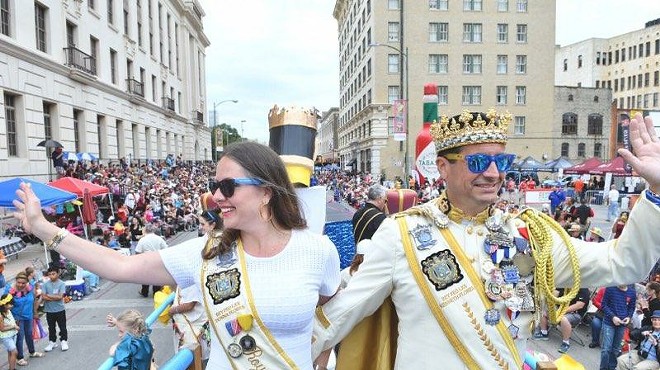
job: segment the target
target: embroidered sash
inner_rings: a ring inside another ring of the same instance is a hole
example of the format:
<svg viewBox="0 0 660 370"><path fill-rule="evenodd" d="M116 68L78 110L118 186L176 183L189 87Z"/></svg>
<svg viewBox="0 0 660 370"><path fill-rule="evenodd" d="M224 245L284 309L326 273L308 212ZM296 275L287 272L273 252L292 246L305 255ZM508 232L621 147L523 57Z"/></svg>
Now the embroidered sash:
<svg viewBox="0 0 660 370"><path fill-rule="evenodd" d="M288 368L293 369L298 369L297 365L284 351L264 324L255 307L250 285L243 246L239 238L236 248L230 252L215 259L204 261L201 270L201 282L204 304L210 324L224 351L233 369L254 369L263 370ZM231 357L229 349L230 345L238 345L240 339L247 334L252 337L256 343L253 349L244 351L237 357ZM254 323L248 331L240 330L237 323L239 315L244 317L251 314ZM234 333L229 332L233 329Z"/></svg>
<svg viewBox="0 0 660 370"><path fill-rule="evenodd" d="M480 369L479 365L465 344L469 339L458 337L457 331L452 325L453 320L448 320L438 302L439 296L430 288L445 288L464 278L460 270L466 274L470 282L471 291L465 290L461 291L461 295L466 299L470 296L478 296L486 310L494 307L485 294L483 283L459 245L448 228L441 228L440 232L449 246L449 252L446 256L441 253L446 251L435 254L432 260L427 260L422 261L425 271L421 269L419 259L413 247L405 217L398 217L398 221L406 258L416 282L437 322L452 346L468 369ZM505 325L500 321L495 327L511 354L518 369L523 367L516 347ZM503 369L509 369L508 364L501 356L482 328L476 334L486 347L484 352L488 352L491 358ZM473 326L479 326L480 319L470 309L467 318ZM453 282L444 276L440 279L435 276L445 272L456 277ZM426 278L425 273L434 278L432 286Z"/></svg>

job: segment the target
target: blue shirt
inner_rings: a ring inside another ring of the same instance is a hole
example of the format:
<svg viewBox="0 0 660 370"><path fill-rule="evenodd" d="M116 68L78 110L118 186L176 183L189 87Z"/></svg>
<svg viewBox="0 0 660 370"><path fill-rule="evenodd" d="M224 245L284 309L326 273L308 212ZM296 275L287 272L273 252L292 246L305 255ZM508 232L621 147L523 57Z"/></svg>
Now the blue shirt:
<svg viewBox="0 0 660 370"><path fill-rule="evenodd" d="M647 336L641 343L639 348L640 352L645 352L648 354L646 358L646 360L656 361L657 359L656 347L651 342ZM660 332L655 332L655 331L650 334L656 337L656 341L660 341Z"/></svg>
<svg viewBox="0 0 660 370"><path fill-rule="evenodd" d="M115 353L113 357L113 366L117 366L119 370L149 370L150 368L153 352L153 346L147 334L137 337L127 332L123 337L120 343L117 345Z"/></svg>
<svg viewBox="0 0 660 370"><path fill-rule="evenodd" d="M15 291L11 286L7 285L4 293L11 293L13 296L14 306L11 310L13 315L16 320L32 320L34 316L34 299L33 288L28 285L29 289L27 293L24 291Z"/></svg>
<svg viewBox="0 0 660 370"><path fill-rule="evenodd" d="M66 287L65 283L59 279L54 282L49 280L43 284L43 293L50 295L56 295L65 293ZM44 300L44 311L48 313L52 313L64 311L65 309L63 298L57 301L48 301Z"/></svg>
<svg viewBox="0 0 660 370"><path fill-rule="evenodd" d="M633 285L629 285L626 291L623 291L615 286L606 288L602 301L602 309L604 313L603 323L614 327L613 317L617 317L622 320L633 315L635 309L636 299L636 291Z"/></svg>

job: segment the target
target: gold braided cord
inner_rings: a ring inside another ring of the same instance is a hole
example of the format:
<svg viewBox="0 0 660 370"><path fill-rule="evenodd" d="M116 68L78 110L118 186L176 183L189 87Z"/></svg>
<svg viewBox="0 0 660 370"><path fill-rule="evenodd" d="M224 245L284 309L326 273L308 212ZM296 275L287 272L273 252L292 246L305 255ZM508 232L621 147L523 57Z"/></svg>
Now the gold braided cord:
<svg viewBox="0 0 660 370"><path fill-rule="evenodd" d="M557 324L566 311L572 300L576 297L580 287L580 270L576 251L567 232L548 215L527 208L518 217L527 224L529 235L529 240L536 266L534 275L535 293L535 301L539 303L542 294L547 304L548 317L551 322ZM552 259L553 238L551 232L552 229L559 235L567 249L573 274L573 285L568 293L560 297L556 295L554 267Z"/></svg>

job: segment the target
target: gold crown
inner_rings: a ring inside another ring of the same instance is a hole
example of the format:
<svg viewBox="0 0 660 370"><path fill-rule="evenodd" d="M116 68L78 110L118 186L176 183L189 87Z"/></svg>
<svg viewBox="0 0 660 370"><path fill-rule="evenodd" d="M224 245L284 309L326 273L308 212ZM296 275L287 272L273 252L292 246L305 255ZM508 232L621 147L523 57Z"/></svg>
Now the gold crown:
<svg viewBox="0 0 660 370"><path fill-rule="evenodd" d="M435 145L437 152L466 145L484 143L499 143L506 144L508 127L512 117L509 112L498 114L492 107L487 113L477 112L472 112L465 110L459 115L450 118L444 115L440 116L440 122L434 122L430 128L430 133Z"/></svg>
<svg viewBox="0 0 660 370"><path fill-rule="evenodd" d="M276 104L268 113L269 128L271 128L286 125L297 125L309 127L316 130L318 120L316 110L306 109L296 107L280 108Z"/></svg>

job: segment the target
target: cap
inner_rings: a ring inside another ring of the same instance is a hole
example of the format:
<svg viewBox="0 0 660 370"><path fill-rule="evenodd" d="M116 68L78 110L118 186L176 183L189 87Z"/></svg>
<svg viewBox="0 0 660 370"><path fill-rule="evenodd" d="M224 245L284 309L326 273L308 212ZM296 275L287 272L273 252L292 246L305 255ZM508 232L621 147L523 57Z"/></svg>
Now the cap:
<svg viewBox="0 0 660 370"><path fill-rule="evenodd" d="M652 316L651 314L651 318L660 318L660 310L654 310Z"/></svg>
<svg viewBox="0 0 660 370"><path fill-rule="evenodd" d="M601 229L597 227L592 227L590 231L591 233L596 235L602 238L604 238L603 233Z"/></svg>

